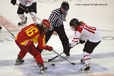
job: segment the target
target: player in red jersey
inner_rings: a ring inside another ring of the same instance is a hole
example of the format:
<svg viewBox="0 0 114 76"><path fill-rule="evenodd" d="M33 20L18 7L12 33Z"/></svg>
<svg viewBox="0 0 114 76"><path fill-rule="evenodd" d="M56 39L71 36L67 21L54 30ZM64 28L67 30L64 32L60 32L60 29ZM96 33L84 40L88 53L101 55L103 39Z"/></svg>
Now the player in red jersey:
<svg viewBox="0 0 114 76"><path fill-rule="evenodd" d="M27 53L28 51L33 57L34 55L34 59L35 58L37 63L40 68L41 73L42 72L46 70L48 68L44 67L44 65L43 60L40 53L37 49L34 44L37 43L38 43L38 46L40 50L46 49L47 50L52 51L53 49L52 47L45 44L45 35L44 33L50 28L50 24L48 20L44 19L41 23L42 24L30 24L30 25L23 28L21 30L17 35L16 39L15 40L16 43L21 50L19 53L18 57L16 61L16 65L21 64L25 61L23 59Z"/></svg>
<svg viewBox="0 0 114 76"><path fill-rule="evenodd" d="M101 42L101 37L99 32L98 29L97 29L94 27L86 25L84 22L80 21L79 20L74 18L74 20L73 18L70 22L70 26L75 32L75 34L73 39L69 46L72 48L73 47L79 43L85 43L85 45L83 51L83 58L81 60L82 63L85 63L85 65L82 69L81 67L81 71L86 71L90 70L90 60L91 60L90 56L93 51L97 45Z"/></svg>

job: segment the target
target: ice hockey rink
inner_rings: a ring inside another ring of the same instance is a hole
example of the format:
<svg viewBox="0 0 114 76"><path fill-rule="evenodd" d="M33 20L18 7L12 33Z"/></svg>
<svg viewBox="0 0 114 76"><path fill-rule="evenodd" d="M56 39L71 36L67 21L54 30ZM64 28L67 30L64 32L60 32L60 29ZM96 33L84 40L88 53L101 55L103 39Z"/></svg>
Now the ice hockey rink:
<svg viewBox="0 0 114 76"><path fill-rule="evenodd" d="M0 0L0 25L2 26L2 30L0 32L0 76L114 76L114 0L65 0L68 1L70 5L70 9L68 13L68 15L66 19L66 22L64 22L65 30L69 39L70 43L73 37L74 33L70 28L69 26L69 22L73 17L78 18L78 19L83 21L89 25L91 25L97 27L100 31L102 38L102 40L98 47L95 49L91 56L92 59L91 60L92 65L91 66L91 72L86 72L84 73L80 72L80 68L84 66L81 63L80 65L80 60L82 56L82 52L84 45L82 45L80 44L71 49L71 56L67 59L70 60L72 62L76 63L76 65L72 65L70 64L65 60L60 57L59 57L53 61L48 63L44 63L48 68L48 70L44 73L46 74L40 74L39 69L39 68L33 58L30 54L27 54L24 59L25 60L24 64L20 65L14 65L17 57L18 53L20 50L17 46L14 41L15 40L10 33L9 34L6 28L8 28L16 37L17 31L18 33L20 29L32 23L34 23L33 22L29 14L27 14L28 20L27 25L26 25L19 27L17 24L20 20L17 14L16 14L18 5L13 6L10 2L10 0ZM48 19L49 16L52 10L53 10L60 7L62 1L65 1L63 0L37 0L37 17L41 19ZM59 53L61 53L63 48L62 47L61 43L58 36L55 36L53 35L47 44L53 46L54 50L58 52ZM49 52L45 50L44 50L42 54L43 58L44 59L52 58L53 57L57 55L53 52ZM55 66L50 65L54 62Z"/></svg>

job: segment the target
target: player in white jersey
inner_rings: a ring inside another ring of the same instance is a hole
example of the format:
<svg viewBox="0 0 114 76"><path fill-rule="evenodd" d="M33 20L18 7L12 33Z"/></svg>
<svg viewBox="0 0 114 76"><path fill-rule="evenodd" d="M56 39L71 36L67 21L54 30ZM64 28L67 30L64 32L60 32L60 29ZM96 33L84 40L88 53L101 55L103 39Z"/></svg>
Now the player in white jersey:
<svg viewBox="0 0 114 76"><path fill-rule="evenodd" d="M78 20L79 19L73 18L70 22L70 26L75 32L75 33L74 37L72 41L69 45L71 48L78 44L79 43L85 43L83 51L83 58L81 59L81 63L85 63L85 66L81 68L81 71L86 71L90 70L90 59L91 61L90 55L98 44L101 42L101 37L99 32L98 29L94 28L96 27L89 26L84 23L83 22Z"/></svg>
<svg viewBox="0 0 114 76"><path fill-rule="evenodd" d="M29 12L34 22L34 23L38 23L37 16L36 18L37 9L37 5L36 0L19 0L20 2L17 12L17 13L19 16L21 20L22 21L18 23L18 25L22 25L27 23L27 18L24 14L24 12L27 13ZM11 0L11 2L14 6L16 4L16 0ZM24 8L24 9L23 10L23 8Z"/></svg>

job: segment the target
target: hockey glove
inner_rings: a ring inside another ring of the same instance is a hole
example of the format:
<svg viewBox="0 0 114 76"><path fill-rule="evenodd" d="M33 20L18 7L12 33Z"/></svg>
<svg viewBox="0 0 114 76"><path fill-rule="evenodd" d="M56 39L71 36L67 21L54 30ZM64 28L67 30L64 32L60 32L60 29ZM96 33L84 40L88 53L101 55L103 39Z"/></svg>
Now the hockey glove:
<svg viewBox="0 0 114 76"><path fill-rule="evenodd" d="M11 0L11 2L14 6L16 4L16 0Z"/></svg>
<svg viewBox="0 0 114 76"><path fill-rule="evenodd" d="M80 45L81 44L84 44L85 42L85 40L79 40Z"/></svg>
<svg viewBox="0 0 114 76"><path fill-rule="evenodd" d="M54 49L52 47L47 45L45 48L47 50L52 51Z"/></svg>

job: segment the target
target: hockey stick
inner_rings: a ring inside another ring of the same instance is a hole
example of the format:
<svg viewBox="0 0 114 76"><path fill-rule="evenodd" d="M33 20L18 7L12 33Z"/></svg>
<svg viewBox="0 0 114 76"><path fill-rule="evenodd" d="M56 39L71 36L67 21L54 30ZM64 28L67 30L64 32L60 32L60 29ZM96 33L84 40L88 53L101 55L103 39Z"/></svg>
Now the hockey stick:
<svg viewBox="0 0 114 76"><path fill-rule="evenodd" d="M52 51L54 52L64 59L68 62L73 65L74 65L76 64L69 61L69 60L62 56L54 50Z"/></svg>
<svg viewBox="0 0 114 76"><path fill-rule="evenodd" d="M61 53L58 55L57 55L54 57L50 59L48 59L48 62L50 62L62 54L63 54L63 52Z"/></svg>
<svg viewBox="0 0 114 76"><path fill-rule="evenodd" d="M16 5L23 9L23 10L28 12L29 13L33 16L35 16L33 14L24 8L18 4L16 2ZM43 21L41 19L37 17L38 20Z"/></svg>
<svg viewBox="0 0 114 76"><path fill-rule="evenodd" d="M5 25L4 26L8 32L8 34L9 32L14 39L15 39L15 38L14 34L10 31L8 29ZM3 24L2 23L2 25L3 25Z"/></svg>

